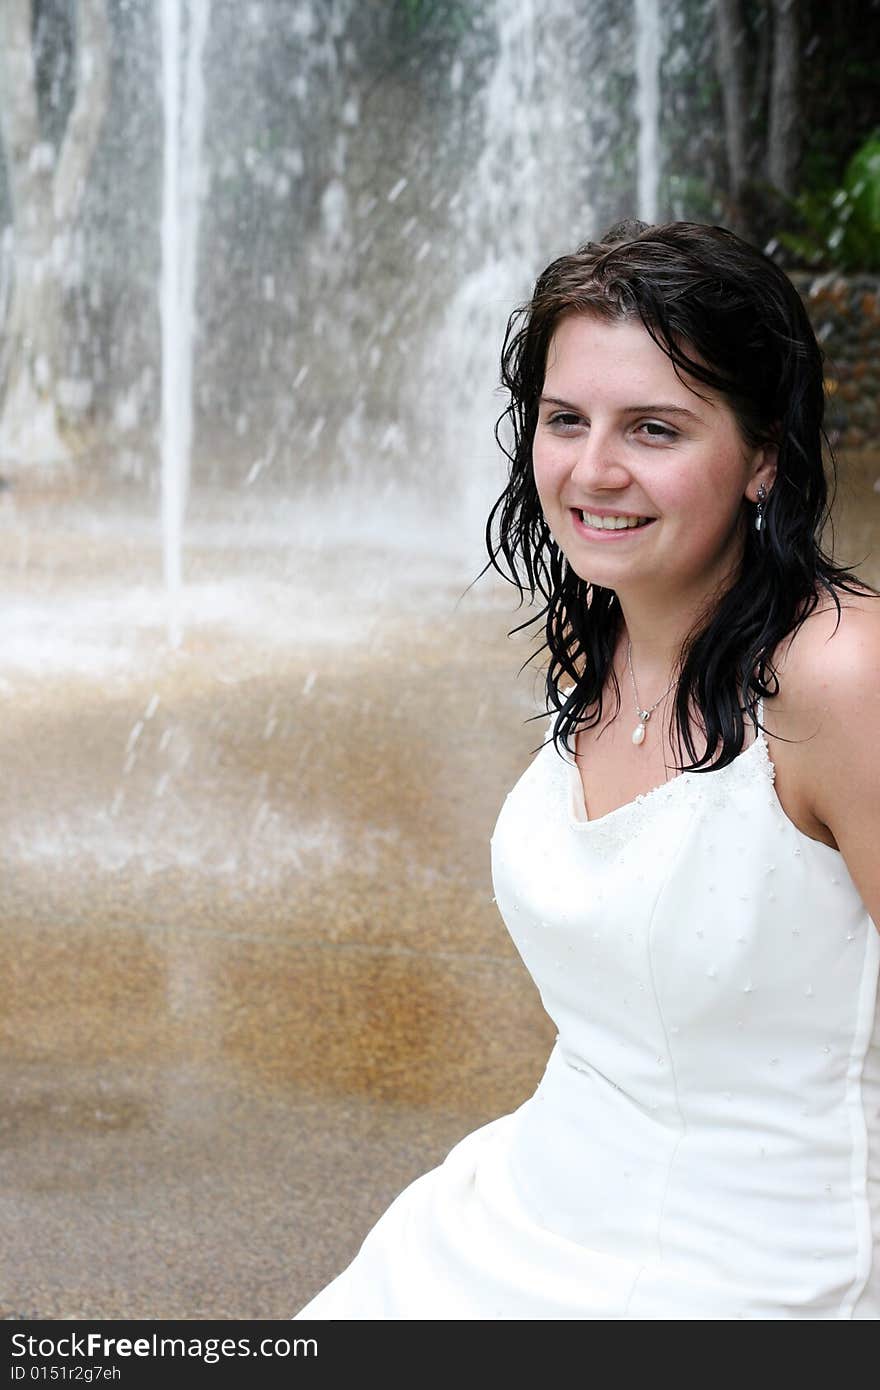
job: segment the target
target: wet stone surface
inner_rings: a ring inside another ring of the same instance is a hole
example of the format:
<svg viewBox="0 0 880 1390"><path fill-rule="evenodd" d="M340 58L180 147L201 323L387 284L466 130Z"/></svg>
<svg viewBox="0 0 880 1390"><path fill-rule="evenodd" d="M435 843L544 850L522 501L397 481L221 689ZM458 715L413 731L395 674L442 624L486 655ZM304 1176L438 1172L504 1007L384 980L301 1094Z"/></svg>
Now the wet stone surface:
<svg viewBox="0 0 880 1390"><path fill-rule="evenodd" d="M285 538L189 548L188 576L208 594L177 651L168 648L162 627L161 558L145 512L111 514L81 499L15 499L1 512L8 639L0 668L4 776L0 796L0 854L7 985L0 1027L0 1200L6 1257L0 1309L7 1318L287 1318L353 1256L368 1228L405 1183L439 1161L462 1134L519 1104L536 1085L554 1034L492 902L488 842L500 805L539 740L531 675L515 676L529 648L504 636L515 620L508 592L485 582L458 602L482 561L467 569L442 556L428 568L364 552L354 593L338 555Z"/></svg>

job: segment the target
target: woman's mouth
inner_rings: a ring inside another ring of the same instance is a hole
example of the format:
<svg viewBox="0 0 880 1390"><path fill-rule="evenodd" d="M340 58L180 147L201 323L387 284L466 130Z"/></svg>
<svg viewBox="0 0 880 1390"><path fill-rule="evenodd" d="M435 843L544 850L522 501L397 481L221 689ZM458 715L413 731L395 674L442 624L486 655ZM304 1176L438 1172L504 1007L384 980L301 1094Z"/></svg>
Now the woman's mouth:
<svg viewBox="0 0 880 1390"><path fill-rule="evenodd" d="M576 528L585 537L607 541L619 540L634 532L644 530L654 522L656 518L631 515L603 516L578 509L571 509Z"/></svg>

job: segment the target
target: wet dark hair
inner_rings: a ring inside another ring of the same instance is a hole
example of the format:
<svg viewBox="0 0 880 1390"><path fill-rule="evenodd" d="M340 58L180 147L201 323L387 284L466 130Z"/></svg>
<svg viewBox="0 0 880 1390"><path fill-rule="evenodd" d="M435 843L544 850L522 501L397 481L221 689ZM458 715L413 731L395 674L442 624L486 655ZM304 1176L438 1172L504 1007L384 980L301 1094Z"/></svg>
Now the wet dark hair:
<svg viewBox="0 0 880 1390"><path fill-rule="evenodd" d="M800 296L784 272L767 256L724 228L685 222L654 226L628 221L549 265L537 279L531 301L510 315L502 351L501 376L511 400L495 426L496 439L510 462L508 483L488 517L486 539L490 565L534 602L540 594L544 607L509 635L544 620L544 641L530 661L547 647L546 696L548 712L557 710L553 741L573 753L572 732L601 723L603 693L609 674L622 707L613 661L623 615L615 591L582 580L570 567L544 520L533 476L531 453L550 342L562 317L582 312L610 321L639 320L693 390L700 382L727 400L747 446L778 445L777 475L765 503L762 529L755 531L753 504L743 500L744 553L738 576L700 617L684 641L677 666L677 692L670 724L692 760L685 771L705 771L729 764L744 748L745 713L757 728L758 698L777 694L780 686L770 657L781 640L799 627L817 605L819 587L832 595L840 619L838 591L878 593L823 553L819 540L830 510L822 444L836 483L836 464L823 427L824 398L823 357ZM689 711L696 708L702 716L708 746L700 758L691 733ZM565 698L558 687L563 676L575 683ZM505 420L512 429L512 446L501 439Z"/></svg>

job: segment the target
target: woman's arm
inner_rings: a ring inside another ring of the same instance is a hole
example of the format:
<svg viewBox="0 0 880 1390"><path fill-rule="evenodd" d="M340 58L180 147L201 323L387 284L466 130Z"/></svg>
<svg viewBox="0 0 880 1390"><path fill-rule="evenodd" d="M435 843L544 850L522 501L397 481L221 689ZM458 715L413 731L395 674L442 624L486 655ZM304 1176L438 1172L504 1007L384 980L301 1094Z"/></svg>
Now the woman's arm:
<svg viewBox="0 0 880 1390"><path fill-rule="evenodd" d="M799 631L786 664L786 697L800 727L813 731L798 748L799 779L805 799L815 816L831 830L851 876L875 925L880 929L880 599L860 598L842 594L839 626L833 604L810 616Z"/></svg>

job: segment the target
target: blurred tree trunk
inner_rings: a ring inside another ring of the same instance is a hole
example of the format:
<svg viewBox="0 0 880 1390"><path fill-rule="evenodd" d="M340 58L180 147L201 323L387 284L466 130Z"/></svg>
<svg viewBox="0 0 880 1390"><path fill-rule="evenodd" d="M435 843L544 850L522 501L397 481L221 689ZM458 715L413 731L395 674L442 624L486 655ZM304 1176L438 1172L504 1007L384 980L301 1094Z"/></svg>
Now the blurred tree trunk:
<svg viewBox="0 0 880 1390"><path fill-rule="evenodd" d="M1 0L0 11L0 118L13 211L14 255L14 287L3 335L2 379L3 401L0 422L0 460L22 469L65 461L72 453L59 414L57 394L63 331L63 273L70 254L71 237L82 202L89 168L107 103L109 80L109 30L105 0L78 0L75 95L59 152L41 138L33 43L32 0Z"/></svg>
<svg viewBox="0 0 880 1390"><path fill-rule="evenodd" d="M797 0L773 0L773 58L769 98L767 169L768 180L775 189L789 196L794 195L801 150L801 131L799 101L799 58L800 50Z"/></svg>
<svg viewBox="0 0 880 1390"><path fill-rule="evenodd" d="M722 95L730 194L736 207L740 204L748 175L747 152L749 140L750 116L750 87L747 70L748 47L746 30L739 0L716 0L717 65Z"/></svg>
<svg viewBox="0 0 880 1390"><path fill-rule="evenodd" d="M801 153L799 92L800 82L800 39L798 17L799 0L715 0L717 66L722 95L728 172L728 222L738 233L760 242L780 216L783 195L790 196L795 191ZM770 63L761 61L762 52L770 51ZM761 41L756 45L752 30L757 30Z"/></svg>

